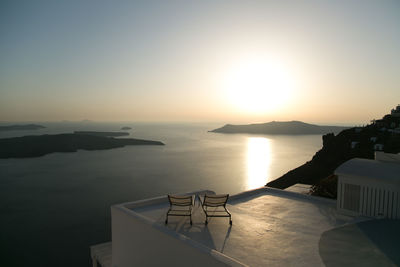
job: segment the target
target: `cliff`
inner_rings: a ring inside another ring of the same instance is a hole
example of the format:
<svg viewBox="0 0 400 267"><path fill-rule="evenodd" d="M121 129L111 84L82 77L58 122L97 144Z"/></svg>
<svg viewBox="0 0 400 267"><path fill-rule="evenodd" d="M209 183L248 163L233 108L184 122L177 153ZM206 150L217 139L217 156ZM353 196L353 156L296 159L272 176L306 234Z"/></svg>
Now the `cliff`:
<svg viewBox="0 0 400 267"><path fill-rule="evenodd" d="M386 115L383 119L371 122L372 124L362 127L348 129L341 132L337 135L331 133L323 136L323 147L313 156L312 160L290 171L279 178L268 183L267 186L283 189L288 187L297 183L302 183L316 185L325 178L333 174L334 170L340 165L348 160L356 157L374 159L374 150L383 148L383 151L389 153L400 153L400 132L397 130L400 125L400 118Z"/></svg>

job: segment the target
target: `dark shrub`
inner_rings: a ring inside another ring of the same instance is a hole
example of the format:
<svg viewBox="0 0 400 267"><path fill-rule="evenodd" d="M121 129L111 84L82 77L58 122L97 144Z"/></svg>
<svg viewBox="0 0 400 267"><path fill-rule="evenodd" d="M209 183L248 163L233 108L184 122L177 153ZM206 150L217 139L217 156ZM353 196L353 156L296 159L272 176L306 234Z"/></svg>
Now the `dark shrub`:
<svg viewBox="0 0 400 267"><path fill-rule="evenodd" d="M337 198L337 189L338 177L335 175L331 175L321 180L316 184L311 187L310 192L311 195L325 197L335 199Z"/></svg>

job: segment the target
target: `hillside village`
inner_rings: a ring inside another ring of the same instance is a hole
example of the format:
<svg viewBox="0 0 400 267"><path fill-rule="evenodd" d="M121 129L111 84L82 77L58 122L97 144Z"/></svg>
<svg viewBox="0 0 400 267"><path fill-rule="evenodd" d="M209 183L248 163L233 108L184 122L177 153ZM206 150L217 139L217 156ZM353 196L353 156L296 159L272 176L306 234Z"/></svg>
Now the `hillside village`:
<svg viewBox="0 0 400 267"><path fill-rule="evenodd" d="M267 186L283 189L298 183L308 184L313 186L311 190L311 194L332 198L336 198L337 179L333 174L335 169L343 163L353 158L362 158L373 159L375 151L382 151L388 153L400 153L400 104L397 107L391 110L390 114L385 115L382 119L372 120L370 124L363 127L356 127L345 130L336 135L332 133L323 136L323 147L313 156L312 160L295 169L290 171L281 177L267 184Z"/></svg>

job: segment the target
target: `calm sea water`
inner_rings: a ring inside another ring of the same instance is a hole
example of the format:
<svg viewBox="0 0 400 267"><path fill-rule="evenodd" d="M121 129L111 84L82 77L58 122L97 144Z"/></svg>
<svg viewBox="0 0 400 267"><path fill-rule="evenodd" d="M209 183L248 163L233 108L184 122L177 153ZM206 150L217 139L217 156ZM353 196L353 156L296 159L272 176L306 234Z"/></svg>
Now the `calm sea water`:
<svg viewBox="0 0 400 267"><path fill-rule="evenodd" d="M36 134L72 132L78 130L118 131L123 126L132 126L130 137L163 141L166 146L129 146L122 148L98 151L79 151L75 153L54 153L39 158L19 159L0 159L0 266L90 266L89 245L111 240L110 205L118 203L166 194L208 189L221 193L236 193L261 186L309 160L322 146L322 137L318 135L292 136L275 135L263 136L239 134L231 135L206 132L222 125L197 125L126 123L83 123L40 123L48 128L35 131L17 131L0 133L0 138Z"/></svg>

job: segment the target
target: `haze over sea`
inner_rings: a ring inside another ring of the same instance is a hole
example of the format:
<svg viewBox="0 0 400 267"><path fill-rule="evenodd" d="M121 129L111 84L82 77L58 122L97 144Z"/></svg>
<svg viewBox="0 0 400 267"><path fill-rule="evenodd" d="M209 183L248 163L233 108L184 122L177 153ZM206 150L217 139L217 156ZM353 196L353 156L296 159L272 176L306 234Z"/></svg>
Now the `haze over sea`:
<svg viewBox="0 0 400 267"><path fill-rule="evenodd" d="M128 146L116 149L95 151L80 151L73 153L53 153L42 157L21 159L0 159L0 212L2 216L0 227L7 230L1 237L1 260L9 266L33 265L54 266L89 266L89 245L111 240L110 205L170 193L179 193L203 189L209 189L221 193L236 193L261 186L309 160L322 146L321 135L292 136L288 135L272 135L220 134L206 132L222 125L216 124L173 124L67 122L63 123L40 123L48 128L32 131L0 132L0 138L33 134L62 133L78 130L109 131L119 131L122 126L132 126L130 138L138 138L164 141L165 146Z"/></svg>

